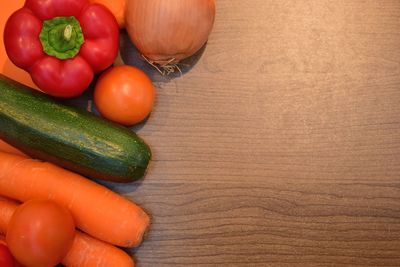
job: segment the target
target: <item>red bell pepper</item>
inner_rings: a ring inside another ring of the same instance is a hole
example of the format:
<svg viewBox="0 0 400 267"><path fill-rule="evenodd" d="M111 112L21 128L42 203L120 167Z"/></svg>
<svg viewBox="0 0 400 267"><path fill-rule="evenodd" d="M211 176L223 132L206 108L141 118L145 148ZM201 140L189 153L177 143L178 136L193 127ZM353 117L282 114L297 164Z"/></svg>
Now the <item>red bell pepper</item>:
<svg viewBox="0 0 400 267"><path fill-rule="evenodd" d="M4 240L0 240L0 266L3 267L24 267L24 266L17 262L11 253L7 245ZM3 235L0 239L4 239Z"/></svg>
<svg viewBox="0 0 400 267"><path fill-rule="evenodd" d="M86 0L26 0L24 7L16 11L7 21L4 33L4 42L8 57L14 64L30 73L32 79L39 88L46 93L58 97L74 97L83 93L93 80L94 74L103 71L112 64L117 56L119 47L119 28L115 18L109 10L100 4L91 4Z"/></svg>
<svg viewBox="0 0 400 267"><path fill-rule="evenodd" d="M4 244L0 243L0 266L7 267L14 267L14 262L15 262L11 253L7 246Z"/></svg>

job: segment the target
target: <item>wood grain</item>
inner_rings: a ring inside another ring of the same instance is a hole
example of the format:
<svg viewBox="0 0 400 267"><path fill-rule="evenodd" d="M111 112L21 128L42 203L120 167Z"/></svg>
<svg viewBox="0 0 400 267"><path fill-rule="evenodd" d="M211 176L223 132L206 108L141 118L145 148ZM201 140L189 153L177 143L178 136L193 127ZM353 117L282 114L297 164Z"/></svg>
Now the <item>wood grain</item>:
<svg viewBox="0 0 400 267"><path fill-rule="evenodd" d="M132 185L114 187L120 192L140 204L153 215L153 224L147 240L133 252L139 266L400 266L400 2L396 0L250 0L217 0L217 17L215 28L204 52L195 66L181 77L155 79L158 93L155 109L148 121L135 129L152 147L155 156L145 180Z"/></svg>

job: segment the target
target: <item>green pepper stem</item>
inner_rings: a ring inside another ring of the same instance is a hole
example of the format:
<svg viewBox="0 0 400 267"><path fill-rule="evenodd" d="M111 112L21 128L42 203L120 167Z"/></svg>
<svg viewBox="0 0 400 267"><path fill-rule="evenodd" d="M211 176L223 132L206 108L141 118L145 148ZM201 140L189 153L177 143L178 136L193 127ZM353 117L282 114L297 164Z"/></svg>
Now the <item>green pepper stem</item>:
<svg viewBox="0 0 400 267"><path fill-rule="evenodd" d="M72 34L73 26L68 24L65 28L64 33L64 38L66 41L70 41L70 40L72 36Z"/></svg>
<svg viewBox="0 0 400 267"><path fill-rule="evenodd" d="M61 60L73 58L79 53L81 47L85 41L82 29L81 29L79 21L75 17L71 16L72 17L55 17L49 20L46 20L43 22L42 29L39 36L44 52L49 56L53 56Z"/></svg>

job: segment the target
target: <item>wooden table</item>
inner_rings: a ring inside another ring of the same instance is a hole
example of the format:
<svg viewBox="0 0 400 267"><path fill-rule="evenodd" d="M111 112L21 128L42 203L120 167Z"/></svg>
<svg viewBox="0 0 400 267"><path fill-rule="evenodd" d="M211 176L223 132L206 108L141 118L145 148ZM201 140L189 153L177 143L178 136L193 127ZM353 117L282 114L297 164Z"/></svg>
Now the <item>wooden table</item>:
<svg viewBox="0 0 400 267"><path fill-rule="evenodd" d="M152 146L154 157L146 179L134 184L114 187L120 192L140 204L152 214L153 224L146 241L134 251L138 266L333 266L400 266L400 0L250 0L217 0L217 17L214 30L206 47L194 65L180 77L163 78L154 71L150 73L156 82L158 95L155 109L148 121L134 129ZM125 59L137 64L129 54L133 50L126 35L123 39Z"/></svg>

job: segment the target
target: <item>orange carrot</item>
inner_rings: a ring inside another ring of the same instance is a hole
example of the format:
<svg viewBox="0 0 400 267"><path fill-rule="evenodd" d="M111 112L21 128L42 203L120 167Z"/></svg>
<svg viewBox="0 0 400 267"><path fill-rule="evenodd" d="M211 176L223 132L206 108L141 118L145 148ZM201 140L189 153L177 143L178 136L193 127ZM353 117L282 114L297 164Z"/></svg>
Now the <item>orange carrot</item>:
<svg viewBox="0 0 400 267"><path fill-rule="evenodd" d="M134 261L127 253L120 249L102 241L93 238L88 235L81 232L77 231L72 247L67 255L62 262L65 266L72 267L108 267L112 266L125 267L134 267Z"/></svg>
<svg viewBox="0 0 400 267"><path fill-rule="evenodd" d="M134 263L132 258L128 254L112 245L96 239L79 231L76 231L74 241L70 250L62 262L65 266L72 267L107 267L111 266L126 267L134 267ZM0 197L0 236L6 235L8 225L13 214L19 205L17 202Z"/></svg>
<svg viewBox="0 0 400 267"><path fill-rule="evenodd" d="M63 169L52 164L29 159L21 156L0 152L0 194L23 202L35 198L50 199L70 210L77 227L89 234L99 239L118 246L127 247L131 247L138 246L141 242L144 234L148 228L150 223L150 218L141 208L132 202L109 189L79 175Z"/></svg>
<svg viewBox="0 0 400 267"><path fill-rule="evenodd" d="M7 227L12 216L19 204L15 201L0 197L0 233L1 235L5 235L7 231Z"/></svg>
<svg viewBox="0 0 400 267"><path fill-rule="evenodd" d="M18 155L25 156L25 154L21 151L14 147L10 145L1 139L0 140L0 151L4 152Z"/></svg>

